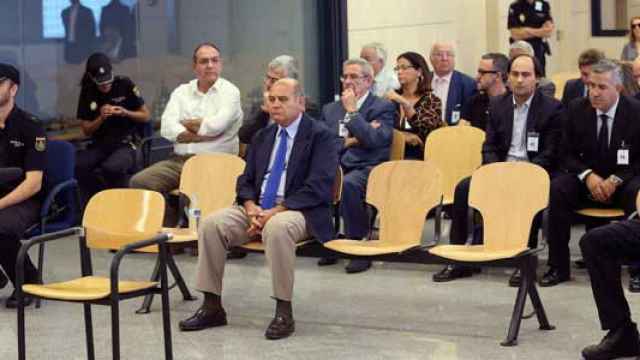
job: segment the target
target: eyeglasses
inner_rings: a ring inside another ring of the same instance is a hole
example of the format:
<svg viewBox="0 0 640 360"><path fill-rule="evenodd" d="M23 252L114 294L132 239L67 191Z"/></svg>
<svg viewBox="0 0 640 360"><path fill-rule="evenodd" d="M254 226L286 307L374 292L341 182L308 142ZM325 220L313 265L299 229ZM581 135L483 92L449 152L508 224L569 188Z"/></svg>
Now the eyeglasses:
<svg viewBox="0 0 640 360"><path fill-rule="evenodd" d="M340 80L341 82L345 82L347 80L358 81L358 80L366 78L366 76L364 76L353 74L346 74L342 76L341 75Z"/></svg>
<svg viewBox="0 0 640 360"><path fill-rule="evenodd" d="M434 57L440 58L449 57L453 57L455 56L453 52L449 51L439 51L432 53L433 58Z"/></svg>
<svg viewBox="0 0 640 360"><path fill-rule="evenodd" d="M632 29L636 28L640 28L640 23L634 23L636 24L632 24L631 27Z"/></svg>
<svg viewBox="0 0 640 360"><path fill-rule="evenodd" d="M398 65L393 68L393 70L396 72L402 71L412 68L416 69L415 68L415 67L411 65Z"/></svg>
<svg viewBox="0 0 640 360"><path fill-rule="evenodd" d="M498 72L499 71L491 70L485 70L479 69L477 70L478 74L482 75L487 74L497 74Z"/></svg>
<svg viewBox="0 0 640 360"><path fill-rule="evenodd" d="M268 98L267 98L270 103L274 103L277 99L280 103L285 103L289 101L289 97L287 96L268 96Z"/></svg>

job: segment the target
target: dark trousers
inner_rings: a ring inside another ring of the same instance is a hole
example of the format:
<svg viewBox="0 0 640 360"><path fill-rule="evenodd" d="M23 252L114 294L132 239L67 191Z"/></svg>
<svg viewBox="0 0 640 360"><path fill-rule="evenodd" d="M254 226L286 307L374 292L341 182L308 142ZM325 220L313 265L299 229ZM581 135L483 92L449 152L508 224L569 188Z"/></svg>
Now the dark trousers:
<svg viewBox="0 0 640 360"><path fill-rule="evenodd" d="M604 205L588 199L590 194L585 184L574 174L564 174L552 180L550 196L549 241L549 266L556 269L562 275L570 275L570 252L569 247L571 222L575 210L587 207L603 207ZM611 206L622 208L627 216L633 212L636 207L635 203L636 195L640 186L640 177L635 177L618 188L614 194Z"/></svg>
<svg viewBox="0 0 640 360"><path fill-rule="evenodd" d="M116 144L95 145L88 148L77 153L76 166L75 172L79 185L82 210L92 195L104 189L128 187L128 174L134 163L134 154L131 145L126 143L114 143Z"/></svg>
<svg viewBox="0 0 640 360"><path fill-rule="evenodd" d="M21 240L26 229L30 226L38 222L38 218L41 205L40 200L31 198L20 203L0 210L0 265L11 282L15 285L16 277L16 265L17 255L21 245ZM32 282L37 280L37 271L27 255L25 262L25 282Z"/></svg>
<svg viewBox="0 0 640 360"><path fill-rule="evenodd" d="M471 177L467 177L459 182L454 193L454 202L452 207L451 216L452 221L450 233L450 244L459 245L465 244L469 233L468 222L468 200ZM538 243L538 233L541 226L541 215L539 214L533 220L528 243L529 248L536 248ZM483 238L482 223L480 222L473 230L473 236L472 245L483 244ZM480 217L479 213L476 212L476 217Z"/></svg>
<svg viewBox="0 0 640 360"><path fill-rule="evenodd" d="M599 227L587 232L580 241L580 246L584 260L590 276L592 289L601 324L603 330L612 330L631 322L630 310L621 284L621 261L640 260L640 222L636 220L626 220Z"/></svg>
<svg viewBox="0 0 640 360"><path fill-rule="evenodd" d="M350 170L345 172L343 184L342 198L340 204L340 210L342 217L346 237L350 239L360 239L365 237L369 231L369 218L365 201L368 177L372 167L363 168Z"/></svg>

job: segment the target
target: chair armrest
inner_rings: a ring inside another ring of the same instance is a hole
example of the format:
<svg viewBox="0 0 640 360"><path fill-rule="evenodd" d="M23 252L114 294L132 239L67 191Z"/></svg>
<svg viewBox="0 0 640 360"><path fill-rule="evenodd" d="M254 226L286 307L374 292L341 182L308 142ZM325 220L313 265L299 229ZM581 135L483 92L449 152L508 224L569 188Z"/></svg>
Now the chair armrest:
<svg viewBox="0 0 640 360"><path fill-rule="evenodd" d="M158 255L163 263L167 253L166 242L174 236L168 233L161 233L150 239L143 240L128 244L116 252L111 262L110 268L110 272L111 294L117 294L118 290L119 267L123 257L137 249L153 245L158 245L159 249Z"/></svg>
<svg viewBox="0 0 640 360"><path fill-rule="evenodd" d="M434 240L432 243L419 246L408 249L400 253L410 252L417 248L421 250L428 250L440 244L441 237L441 233L442 211L443 206L442 204L443 198L442 196L440 202L435 208L435 212L436 210L434 221ZM428 211L427 214L428 217Z"/></svg>
<svg viewBox="0 0 640 360"><path fill-rule="evenodd" d="M35 245L64 238L70 236L83 236L84 230L81 226L67 229L34 237L23 243L19 250L16 262L16 289L20 288L24 282L24 262L29 249Z"/></svg>
<svg viewBox="0 0 640 360"><path fill-rule="evenodd" d="M70 179L58 184L54 187L51 190L47 195L45 199L41 208L40 215L41 217L45 217L49 212L51 206L55 200L58 194L64 190L73 188L77 188L78 184L75 179Z"/></svg>
<svg viewBox="0 0 640 360"><path fill-rule="evenodd" d="M627 218L627 220L632 220L638 217L638 211L634 211L634 212L630 214Z"/></svg>

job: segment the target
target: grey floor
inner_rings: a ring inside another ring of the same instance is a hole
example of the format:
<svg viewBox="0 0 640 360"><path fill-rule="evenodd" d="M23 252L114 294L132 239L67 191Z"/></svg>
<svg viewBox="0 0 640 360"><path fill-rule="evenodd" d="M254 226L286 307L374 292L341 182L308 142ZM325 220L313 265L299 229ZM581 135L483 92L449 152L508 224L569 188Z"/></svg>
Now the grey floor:
<svg viewBox="0 0 640 360"><path fill-rule="evenodd" d="M351 275L344 274L344 263L319 269L314 258L299 258L297 263L294 308L297 330L293 338L277 341L265 341L263 333L273 314L270 277L261 255L253 254L242 260L234 260L227 263L223 301L229 320L229 326L192 333L180 333L177 322L189 316L198 308L200 301L184 302L176 289L171 291L171 316L175 359L568 359L579 359L580 348L602 338L586 272L575 269L572 282L540 290L549 318L558 329L549 332L538 331L536 319L524 320L517 347L506 348L499 345L506 333L516 290L507 286L510 269L493 268L473 277L444 284L432 283L431 276L441 266L385 263L378 263L368 272ZM27 309L27 359L85 359L82 307L76 304L45 302L40 310ZM121 305L122 359L162 359L163 340L158 300L154 301L152 314L135 315L139 300L130 300ZM46 276L48 281L65 279L79 274L77 242L65 240L48 247ZM16 312L1 307L0 313L0 359L16 359ZM94 317L97 359L110 359L110 320L108 308L94 307ZM123 275L133 279L144 279L151 272L153 256L137 254L125 261ZM176 259L189 285L193 285L197 258L180 254ZM94 267L101 270L106 269L111 253L95 252ZM572 253L575 258L579 255L576 243L584 228L576 226L573 231ZM632 309L640 309L640 295L628 294ZM11 289L0 290L0 301L8 296Z"/></svg>

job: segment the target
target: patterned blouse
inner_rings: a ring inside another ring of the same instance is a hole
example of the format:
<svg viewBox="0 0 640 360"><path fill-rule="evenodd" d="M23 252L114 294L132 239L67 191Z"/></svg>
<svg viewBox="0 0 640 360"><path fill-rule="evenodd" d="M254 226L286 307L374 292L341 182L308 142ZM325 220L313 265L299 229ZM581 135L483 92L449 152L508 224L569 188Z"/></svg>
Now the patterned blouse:
<svg viewBox="0 0 640 360"><path fill-rule="evenodd" d="M442 104L440 99L430 90L420 98L414 105L415 115L407 119L400 105L396 103L396 115L395 128L404 131L408 131L416 134L424 141L429 133L433 130L440 127L445 126L444 122L441 115L442 111Z"/></svg>

